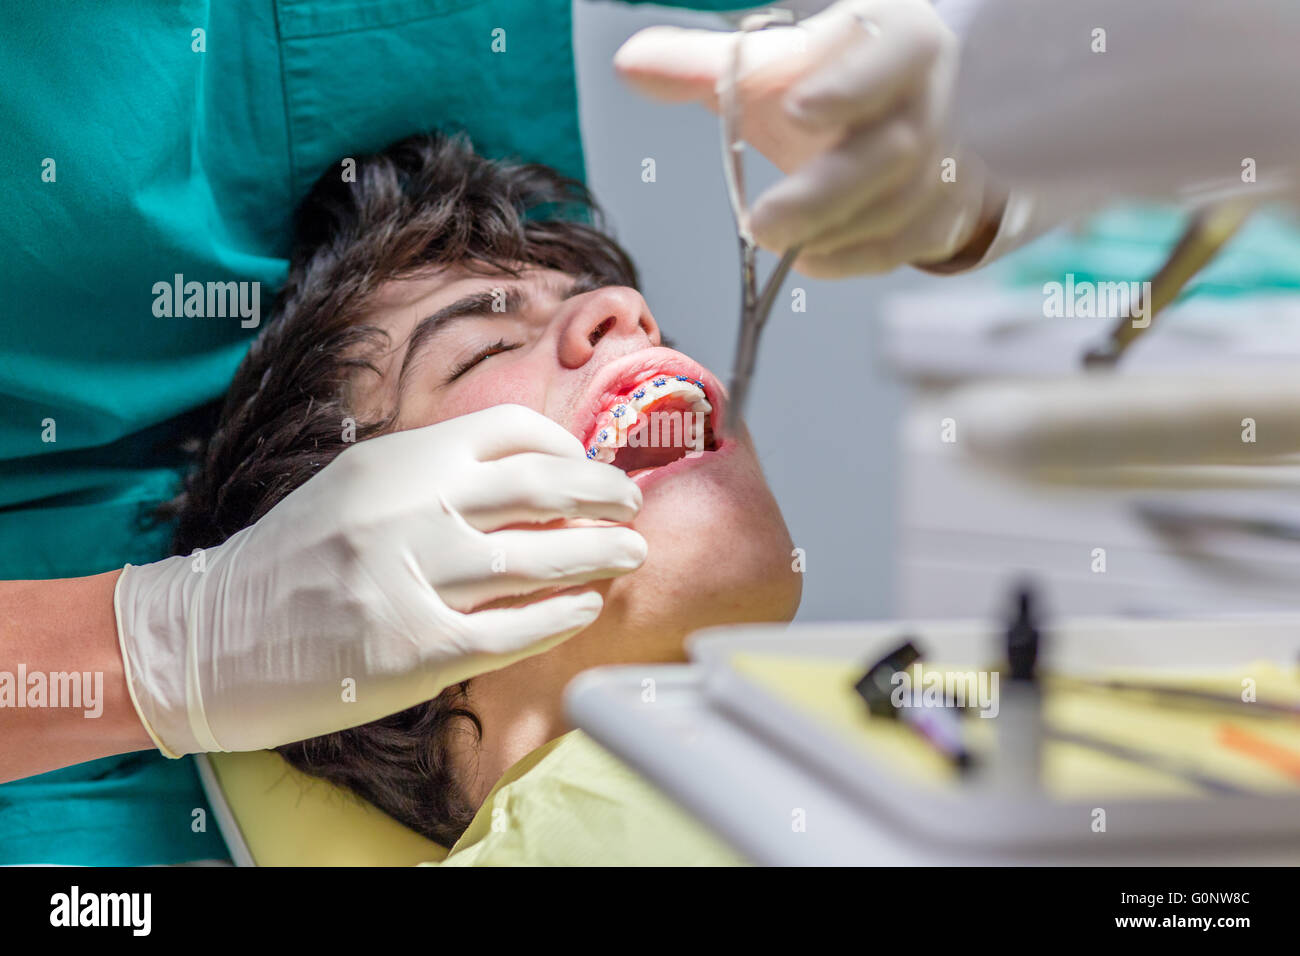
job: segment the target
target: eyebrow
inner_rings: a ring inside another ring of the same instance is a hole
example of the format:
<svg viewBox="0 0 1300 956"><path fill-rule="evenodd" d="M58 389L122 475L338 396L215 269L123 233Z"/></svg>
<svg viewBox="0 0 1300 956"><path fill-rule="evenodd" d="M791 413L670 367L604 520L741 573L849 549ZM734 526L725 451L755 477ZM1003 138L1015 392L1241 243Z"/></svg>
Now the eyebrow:
<svg viewBox="0 0 1300 956"><path fill-rule="evenodd" d="M503 285L466 295L420 320L407 339L407 348L398 377L399 390L414 360L433 337L458 321L474 318L506 317L524 312L535 300L534 285ZM541 287L542 292L553 292L563 301L611 284L589 274L581 274L564 286L551 282Z"/></svg>

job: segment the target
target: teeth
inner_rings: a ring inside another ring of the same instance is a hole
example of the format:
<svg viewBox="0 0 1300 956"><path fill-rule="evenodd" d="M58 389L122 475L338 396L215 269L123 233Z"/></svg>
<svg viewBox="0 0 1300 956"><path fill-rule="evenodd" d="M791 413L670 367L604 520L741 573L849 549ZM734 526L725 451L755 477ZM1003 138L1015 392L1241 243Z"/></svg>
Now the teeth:
<svg viewBox="0 0 1300 956"><path fill-rule="evenodd" d="M685 375L662 373L647 378L634 387L628 394L621 396L596 418L596 431L587 448L587 458L606 463L612 462L619 448L627 444L628 435L641 420L645 409L667 397L680 397L691 413L710 414L713 408L706 398L702 382Z"/></svg>

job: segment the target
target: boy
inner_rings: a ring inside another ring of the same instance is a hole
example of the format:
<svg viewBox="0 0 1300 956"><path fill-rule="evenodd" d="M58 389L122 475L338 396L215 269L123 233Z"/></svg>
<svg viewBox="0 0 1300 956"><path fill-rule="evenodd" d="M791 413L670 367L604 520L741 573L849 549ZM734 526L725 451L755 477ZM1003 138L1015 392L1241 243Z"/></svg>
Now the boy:
<svg viewBox="0 0 1300 956"><path fill-rule="evenodd" d="M585 445L588 457L625 471L642 487L643 505L633 524L649 545L648 558L634 573L588 585L603 595L604 607L595 624L551 650L447 689L435 699L383 720L279 748L293 766L349 788L403 823L448 847L461 836L488 793L511 766L566 732L560 692L582 670L607 663L682 661L682 641L693 629L727 623L790 620L798 604L801 577L790 568L791 540L744 430L727 426L725 393L711 372L665 345L625 251L583 217L595 212L583 187L543 167L503 164L478 157L463 138L415 136L357 162L355 183L330 174L318 181L298 212L289 277L265 329L236 373L218 425L180 497L167 509L179 519L173 548L178 555L216 544L255 521L352 443L510 403L528 406L557 421Z"/></svg>

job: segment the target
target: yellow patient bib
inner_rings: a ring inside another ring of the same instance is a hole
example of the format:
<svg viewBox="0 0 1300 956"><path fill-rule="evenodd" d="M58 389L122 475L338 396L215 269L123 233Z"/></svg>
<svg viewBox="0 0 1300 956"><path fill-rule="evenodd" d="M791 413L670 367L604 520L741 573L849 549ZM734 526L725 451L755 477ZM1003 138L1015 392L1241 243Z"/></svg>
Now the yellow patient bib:
<svg viewBox="0 0 1300 956"><path fill-rule="evenodd" d="M528 755L509 769L485 800L468 829L440 865L445 866L539 865L556 866L610 865L617 866L743 865L745 861L654 787L580 731L573 731Z"/></svg>

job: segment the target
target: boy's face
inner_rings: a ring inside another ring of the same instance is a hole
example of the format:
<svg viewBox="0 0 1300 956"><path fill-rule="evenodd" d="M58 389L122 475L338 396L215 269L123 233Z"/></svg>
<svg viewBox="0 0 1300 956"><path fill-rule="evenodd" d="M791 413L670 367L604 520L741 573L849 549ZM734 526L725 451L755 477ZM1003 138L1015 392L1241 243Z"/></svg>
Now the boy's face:
<svg viewBox="0 0 1300 956"><path fill-rule="evenodd" d="M388 283L367 321L388 331L393 347L375 363L383 375L357 383L353 398L359 413L375 418L397 409L397 429L421 427L502 403L524 404L552 418L590 447L619 397L663 371L671 383L679 373L700 384L712 412L694 417L687 412L704 408L695 392L669 397L653 408L679 412L679 420L710 420L705 435L688 433L685 448L619 452L614 465L624 467L640 485L645 503L633 525L649 543L648 558L637 572L595 585L605 596L605 611L591 628L543 656L577 669L611 662L680 660L683 636L711 624L790 619L798 604L802 577L791 569L792 542L762 473L747 434L725 429L726 400L715 376L680 353L662 346L658 327L640 293L628 287L606 287L556 271L533 269L517 277L477 275L462 269L444 269L425 277ZM688 316L677 321L708 321L711 317Z"/></svg>

